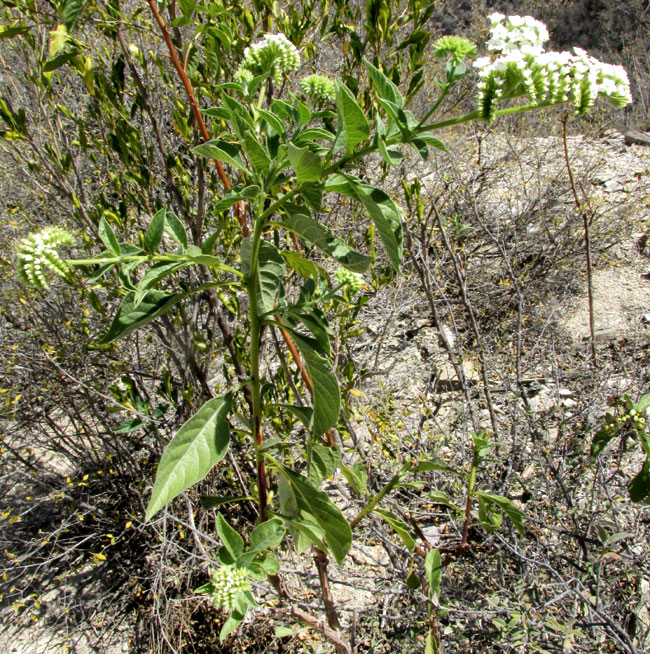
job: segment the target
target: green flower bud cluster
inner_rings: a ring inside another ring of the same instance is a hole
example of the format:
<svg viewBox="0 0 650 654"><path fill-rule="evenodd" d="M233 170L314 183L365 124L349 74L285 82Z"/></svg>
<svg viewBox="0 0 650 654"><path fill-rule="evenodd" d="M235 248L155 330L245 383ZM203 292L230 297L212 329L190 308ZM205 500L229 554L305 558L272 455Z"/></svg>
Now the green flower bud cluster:
<svg viewBox="0 0 650 654"><path fill-rule="evenodd" d="M18 256L17 272L22 282L45 291L48 287L44 268L48 268L63 278L69 277L70 268L60 257L57 251L59 247L74 245L75 239L72 234L60 227L52 226L44 229L21 240L17 246Z"/></svg>
<svg viewBox="0 0 650 654"><path fill-rule="evenodd" d="M327 77L317 74L313 74L303 78L300 82L301 89L305 95L317 101L333 101L336 95L336 88L334 82Z"/></svg>
<svg viewBox="0 0 650 654"><path fill-rule="evenodd" d="M443 36L434 43L434 55L438 58L442 58L449 54L456 61L461 61L467 57L472 56L477 54L476 45L472 42L465 38L457 36Z"/></svg>
<svg viewBox="0 0 650 654"><path fill-rule="evenodd" d="M612 417L611 421L605 426L605 430L610 432L614 430L632 430L637 432L645 431L647 423L646 417L635 409L630 409L628 412L615 418Z"/></svg>
<svg viewBox="0 0 650 654"><path fill-rule="evenodd" d="M363 284L363 274L353 272L341 267L335 271L335 277L341 284L347 286L352 296L356 295L361 289Z"/></svg>
<svg viewBox="0 0 650 654"><path fill-rule="evenodd" d="M251 77L263 75L273 78L275 82L280 82L284 74L299 69L301 62L299 51L283 34L265 34L263 38L246 49L244 53L244 60L240 68L235 75L235 80L240 80L248 76L247 70Z"/></svg>
<svg viewBox="0 0 650 654"><path fill-rule="evenodd" d="M244 568L236 568L228 566L223 566L215 570L211 570L211 582L213 587L212 596L212 600L216 607L223 607L230 612L233 607L236 597L240 591L248 591L251 587L247 575L248 571Z"/></svg>

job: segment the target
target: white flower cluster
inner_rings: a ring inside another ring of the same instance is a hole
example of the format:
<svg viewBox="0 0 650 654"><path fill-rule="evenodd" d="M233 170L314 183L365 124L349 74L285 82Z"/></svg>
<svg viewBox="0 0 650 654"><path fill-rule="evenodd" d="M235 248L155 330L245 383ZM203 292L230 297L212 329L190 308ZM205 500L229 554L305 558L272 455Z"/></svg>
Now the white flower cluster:
<svg viewBox="0 0 650 654"><path fill-rule="evenodd" d="M343 285L347 285L352 296L356 295L361 290L363 283L363 274L353 272L346 269L347 268L340 267L334 273L337 280Z"/></svg>
<svg viewBox="0 0 650 654"><path fill-rule="evenodd" d="M215 570L211 571L211 581L214 588L212 595L212 599L216 607L223 607L229 611L232 609L237 595L240 591L246 591L251 589L249 580L247 578L247 570L243 568L236 568L228 566L223 566Z"/></svg>
<svg viewBox="0 0 650 654"><path fill-rule="evenodd" d="M243 62L235 77L246 78L244 71L248 71L252 76L265 75L271 77L277 82L281 81L283 74L297 70L301 62L299 50L282 34L265 34L261 40L246 48Z"/></svg>
<svg viewBox="0 0 650 654"><path fill-rule="evenodd" d="M534 104L572 102L577 114L583 114L592 107L599 94L620 108L632 101L628 77L624 68L604 63L587 54L584 50L575 47L572 52L544 51L544 44L548 39L548 32L544 24L529 16L505 16L499 13L490 15L491 27L491 37L486 45L493 55L476 59L473 64L480 74L478 102L482 117L488 121L492 120L499 101L524 95Z"/></svg>
<svg viewBox="0 0 650 654"><path fill-rule="evenodd" d="M303 78L300 82L301 89L305 95L317 101L329 101L334 100L336 93L336 88L334 82L327 77L317 74L313 74Z"/></svg>
<svg viewBox="0 0 650 654"><path fill-rule="evenodd" d="M21 240L17 246L18 254L18 274L22 281L27 284L43 290L48 288L45 273L45 268L49 268L57 274L64 278L68 277L70 270L69 266L61 259L57 251L60 246L69 245L74 245L76 239L62 227L52 226L44 229Z"/></svg>

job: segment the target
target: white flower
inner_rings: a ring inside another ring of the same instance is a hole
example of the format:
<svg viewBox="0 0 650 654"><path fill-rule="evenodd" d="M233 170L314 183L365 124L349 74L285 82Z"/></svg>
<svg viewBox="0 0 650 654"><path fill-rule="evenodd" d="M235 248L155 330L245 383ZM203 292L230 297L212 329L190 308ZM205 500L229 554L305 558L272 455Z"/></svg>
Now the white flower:
<svg viewBox="0 0 650 654"><path fill-rule="evenodd" d="M576 113L584 113L592 107L599 94L619 108L632 101L627 73L622 67L608 64L599 61L580 48L574 48L574 52L545 52L544 45L549 37L546 25L529 16L505 16L497 13L490 16L492 27L487 46L493 56L479 58L473 64L480 76L478 102L480 111L486 120L491 120L499 100L526 95L532 104L544 102L556 103L569 101L573 103Z"/></svg>
<svg viewBox="0 0 650 654"><path fill-rule="evenodd" d="M58 248L65 245L69 246L75 244L75 238L62 227L52 226L30 235L20 241L17 247L18 255L18 274L23 282L45 291L48 287L45 275L44 269L48 268L63 278L67 278L70 273L70 267L59 257Z"/></svg>
<svg viewBox="0 0 650 654"><path fill-rule="evenodd" d="M271 77L277 82L281 81L283 74L297 70L301 63L299 51L283 34L265 34L261 40L246 48L242 65L236 75L242 77L241 69L249 70L253 76L264 75Z"/></svg>
<svg viewBox="0 0 650 654"><path fill-rule="evenodd" d="M227 610L231 610L240 591L246 591L251 589L249 580L247 578L248 571L243 568L236 568L228 566L223 566L215 570L211 571L211 582L213 587L212 594L212 599L216 607L223 607Z"/></svg>

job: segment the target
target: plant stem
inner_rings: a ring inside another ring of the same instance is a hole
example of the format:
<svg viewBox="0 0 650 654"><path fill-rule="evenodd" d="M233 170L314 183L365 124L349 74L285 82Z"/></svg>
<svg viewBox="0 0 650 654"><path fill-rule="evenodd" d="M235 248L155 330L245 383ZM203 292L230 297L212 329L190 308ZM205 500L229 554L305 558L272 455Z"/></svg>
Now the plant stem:
<svg viewBox="0 0 650 654"><path fill-rule="evenodd" d="M465 549L467 545L473 500L476 475L480 459L479 454L479 450L475 446L474 450L467 491L467 498L465 510L465 516L462 531L461 549Z"/></svg>
<svg viewBox="0 0 650 654"><path fill-rule="evenodd" d="M264 221L260 215L255 224L253 236L253 248L251 257L249 275L246 280L246 285L249 302L250 330L250 383L252 414L252 426L256 457L259 516L260 522L265 522L267 518L266 511L268 499L268 485L265 464L262 452L263 439L262 430L262 418L263 404L261 394L260 371L260 352L262 321L259 315L258 297L259 275L259 257L260 243L263 231Z"/></svg>
<svg viewBox="0 0 650 654"><path fill-rule="evenodd" d="M385 496L397 485L404 475L404 470L400 469L393 477L379 492L379 493L364 506L359 513L350 523L351 528L353 528L365 517L374 510L374 509Z"/></svg>
<svg viewBox="0 0 650 654"><path fill-rule="evenodd" d="M575 204L577 209L581 216L583 221L584 241L587 271L588 311L590 338L590 348L593 362L596 366L595 329L593 289L589 223L587 216L587 212L583 207L578 196L569 157L568 146L568 133L567 129L568 117L568 110L563 117L563 140L565 160L570 184Z"/></svg>

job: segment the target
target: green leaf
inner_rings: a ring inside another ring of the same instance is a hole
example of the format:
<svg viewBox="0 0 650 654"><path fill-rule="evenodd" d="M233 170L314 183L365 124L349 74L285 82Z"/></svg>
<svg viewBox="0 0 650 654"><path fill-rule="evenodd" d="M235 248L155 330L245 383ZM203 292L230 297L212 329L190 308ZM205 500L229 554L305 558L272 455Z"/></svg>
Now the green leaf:
<svg viewBox="0 0 650 654"><path fill-rule="evenodd" d="M185 262L174 262L170 263L164 262L159 262L154 264L145 272L137 286L133 302L134 309L137 308L142 301L146 296L148 291L160 282L160 281L188 264Z"/></svg>
<svg viewBox="0 0 650 654"><path fill-rule="evenodd" d="M450 508L458 514L460 515L464 514L461 508L454 504L443 491L432 491L428 494L434 503L441 504Z"/></svg>
<svg viewBox="0 0 650 654"><path fill-rule="evenodd" d="M273 313L286 269L283 257L275 246L267 241L261 239L258 256L258 301L260 316ZM241 270L246 278L250 275L253 252L252 248L253 242L251 237L243 238L240 252L241 260Z"/></svg>
<svg viewBox="0 0 650 654"><path fill-rule="evenodd" d="M442 151L449 152L446 146L439 138L435 137L432 133L428 132L421 132L423 133L418 133L417 138L425 143Z"/></svg>
<svg viewBox="0 0 650 654"><path fill-rule="evenodd" d="M253 531L250 536L249 551L256 552L262 552L267 550L274 549L279 546L283 539L285 534L285 529L283 521L279 518L274 517L258 525Z"/></svg>
<svg viewBox="0 0 650 654"><path fill-rule="evenodd" d="M288 147L288 155L290 163L296 173L298 180L300 184L319 181L322 173L321 159L306 147L299 148L289 142Z"/></svg>
<svg viewBox="0 0 650 654"><path fill-rule="evenodd" d="M186 294L177 294L156 290L149 290L137 305L135 301L135 292L129 292L124 298L114 318L108 331L99 341L99 345L105 345L128 334L165 313L176 304L185 298Z"/></svg>
<svg viewBox="0 0 650 654"><path fill-rule="evenodd" d="M392 166L398 165L404 158L404 156L399 150L389 149L386 145L385 141L380 137L377 142L381 156L385 162Z"/></svg>
<svg viewBox="0 0 650 654"><path fill-rule="evenodd" d="M317 281L319 278L319 268L313 261L302 256L299 252L289 251L283 251L280 253L290 267L290 268L305 278L310 277Z"/></svg>
<svg viewBox="0 0 650 654"><path fill-rule="evenodd" d="M337 86L336 102L338 117L338 126L337 137L332 149L334 154L344 148L347 155L351 154L355 146L368 138L370 133L370 126L363 111L359 106L353 94L346 86L339 82Z"/></svg>
<svg viewBox="0 0 650 654"><path fill-rule="evenodd" d="M200 500L203 508L209 509L229 503L238 503L244 501L256 502L255 498L251 496L230 496L201 496Z"/></svg>
<svg viewBox="0 0 650 654"><path fill-rule="evenodd" d="M271 406L280 407L284 408L292 414L309 430L313 419L313 410L311 407L307 407L292 405L271 405L267 404L266 406Z"/></svg>
<svg viewBox="0 0 650 654"><path fill-rule="evenodd" d="M69 32L73 31L76 27L79 17L86 2L83 0L65 0L63 7L62 16L65 25L68 31Z"/></svg>
<svg viewBox="0 0 650 654"><path fill-rule="evenodd" d="M504 496L487 493L479 492L478 491L477 496L495 505L505 513L512 522L515 527L520 534L524 535L525 530L523 513L517 508L511 500Z"/></svg>
<svg viewBox="0 0 650 654"><path fill-rule="evenodd" d="M257 109L256 111L260 116L273 130L277 135L284 136L286 132L286 129L281 120L277 115L269 111L262 109Z"/></svg>
<svg viewBox="0 0 650 654"><path fill-rule="evenodd" d="M303 356L314 389L312 432L314 436L319 436L335 425L338 421L340 408L340 394L338 381L335 375L331 372L329 362L313 347L314 341L299 334L292 330L292 336Z"/></svg>
<svg viewBox="0 0 650 654"><path fill-rule="evenodd" d="M246 132L244 138L243 147L254 170L259 173L265 173L268 169L271 163L270 157L267 151L261 144L250 132Z"/></svg>
<svg viewBox="0 0 650 654"><path fill-rule="evenodd" d="M147 508L145 520L148 521L171 500L206 476L212 467L218 463L226 454L230 439L230 426L228 420L232 397L229 393L207 401L196 414L183 425L166 447L159 464L149 504Z"/></svg>
<svg viewBox="0 0 650 654"><path fill-rule="evenodd" d="M364 464L360 463L355 463L354 465L348 466L341 464L340 467L341 472L350 486L358 496L362 497L368 493L367 488L367 471Z"/></svg>
<svg viewBox="0 0 650 654"><path fill-rule="evenodd" d="M220 641L224 641L232 632L234 632L244 619L245 617L245 612L244 614L234 611L232 611L228 618L221 628L219 637Z"/></svg>
<svg viewBox="0 0 650 654"><path fill-rule="evenodd" d="M372 261L371 257L360 254L351 248L341 239L333 235L330 230L305 213L295 212L283 219L278 225L293 232L305 241L312 244L323 252L331 257L347 269L355 272L362 273L366 271Z"/></svg>
<svg viewBox="0 0 650 654"><path fill-rule="evenodd" d="M288 481L295 498L296 503L300 511L317 524L323 531L325 535L325 540L337 563L342 564L350 548L352 539L352 531L349 524L338 507L333 503L327 494L314 488L306 477L300 475L274 461L279 473Z"/></svg>
<svg viewBox="0 0 650 654"><path fill-rule="evenodd" d="M220 512L217 515L217 532L221 540L222 544L231 556L235 560L244 552L244 541L240 534L227 522Z"/></svg>
<svg viewBox="0 0 650 654"><path fill-rule="evenodd" d="M112 228L104 216L103 215L99 223L98 232L101 240L106 248L112 255L117 256L121 255L121 249L114 232Z"/></svg>
<svg viewBox="0 0 650 654"><path fill-rule="evenodd" d="M363 61L369 74L381 98L387 100L399 108L403 108L404 104L404 100L397 86L390 80L378 69L366 60Z"/></svg>
<svg viewBox="0 0 650 654"><path fill-rule="evenodd" d="M11 38L22 34L30 31L30 27L22 23L15 23L11 25L0 25L0 39Z"/></svg>
<svg viewBox="0 0 650 654"><path fill-rule="evenodd" d="M144 238L144 247L146 251L152 254L156 252L161 242L164 231L166 217L166 210L164 207L154 215L150 223Z"/></svg>
<svg viewBox="0 0 650 654"><path fill-rule="evenodd" d="M251 172L245 167L238 148L231 143L220 140L211 140L193 148L191 152L210 159L214 159L230 165L250 176Z"/></svg>
<svg viewBox="0 0 650 654"><path fill-rule="evenodd" d="M412 552L415 548L415 541L409 532L409 528L408 525L398 518L391 512L384 509L376 508L372 511L379 515L393 528L409 551Z"/></svg>
<svg viewBox="0 0 650 654"><path fill-rule="evenodd" d="M336 447L324 446L314 442L311 448L311 462L308 472L308 478L315 488L319 488L323 481L333 475L337 469L339 465L341 457L340 450Z"/></svg>
<svg viewBox="0 0 650 654"><path fill-rule="evenodd" d="M442 570L441 557L438 549L434 548L427 553L425 560L425 570L429 585L429 593L436 596L439 594L442 577Z"/></svg>
<svg viewBox="0 0 650 654"><path fill-rule="evenodd" d="M635 502L647 501L650 497L650 459L647 457L640 471L628 484L627 488L631 499Z"/></svg>
<svg viewBox="0 0 650 654"><path fill-rule="evenodd" d="M639 400L634 406L634 407L638 413L642 414L647 411L650 407L650 393L642 396Z"/></svg>
<svg viewBox="0 0 650 654"><path fill-rule="evenodd" d="M614 423L609 423L601 428L594 436L591 446L591 456L596 457L603 451L610 441L620 434L620 429L616 427ZM607 428L611 426L611 430Z"/></svg>
<svg viewBox="0 0 650 654"><path fill-rule="evenodd" d="M188 246L188 239L186 230L184 226L177 216L172 212L166 210L165 217L165 223L164 230L184 251Z"/></svg>
<svg viewBox="0 0 650 654"><path fill-rule="evenodd" d="M376 226L394 269L398 272L400 271L403 246L403 232L400 211L390 197L383 191L364 182L353 176L344 174L335 174L325 184L326 191L338 192L361 202Z"/></svg>

